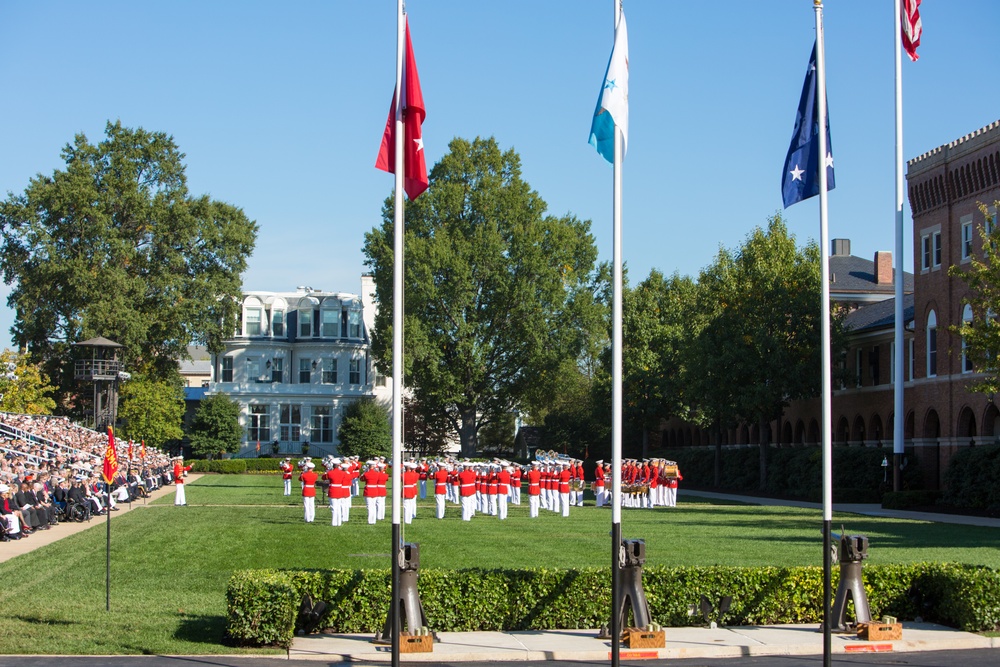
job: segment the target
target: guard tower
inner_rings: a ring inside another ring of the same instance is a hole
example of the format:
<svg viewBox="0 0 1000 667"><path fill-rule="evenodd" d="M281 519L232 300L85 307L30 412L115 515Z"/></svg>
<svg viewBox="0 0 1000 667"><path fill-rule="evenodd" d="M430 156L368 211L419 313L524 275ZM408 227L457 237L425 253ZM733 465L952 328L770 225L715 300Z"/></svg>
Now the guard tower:
<svg viewBox="0 0 1000 667"><path fill-rule="evenodd" d="M129 374L125 372L119 356L122 345L102 337L99 337L73 344L80 350L80 356L75 363L74 377L77 381L93 383L93 409L95 430L102 431L116 422L118 399L118 388L121 381L128 379Z"/></svg>

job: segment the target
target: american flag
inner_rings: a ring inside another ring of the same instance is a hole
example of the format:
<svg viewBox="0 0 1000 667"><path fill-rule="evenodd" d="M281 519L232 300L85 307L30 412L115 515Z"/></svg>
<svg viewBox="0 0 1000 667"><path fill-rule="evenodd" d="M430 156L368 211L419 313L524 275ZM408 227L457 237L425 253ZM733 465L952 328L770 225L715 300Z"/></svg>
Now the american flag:
<svg viewBox="0 0 1000 667"><path fill-rule="evenodd" d="M916 61L919 57L915 50L919 47L922 30L922 26L918 8L922 0L903 0L900 6L901 16L901 34L903 47L911 61Z"/></svg>

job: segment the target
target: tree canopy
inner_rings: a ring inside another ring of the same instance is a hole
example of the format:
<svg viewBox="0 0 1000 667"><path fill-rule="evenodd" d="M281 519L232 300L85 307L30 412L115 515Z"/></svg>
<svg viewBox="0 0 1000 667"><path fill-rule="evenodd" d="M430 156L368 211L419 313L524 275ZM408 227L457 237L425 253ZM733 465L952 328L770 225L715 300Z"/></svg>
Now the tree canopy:
<svg viewBox="0 0 1000 667"><path fill-rule="evenodd" d="M547 215L544 200L521 177L520 158L513 149L502 151L493 138L470 141L455 138L448 153L431 169L429 190L406 206L404 356L405 382L426 409L446 415L459 436L463 455L475 454L480 428L511 413L533 392L553 381L563 360L576 358L590 336L594 297L592 282L597 252L588 221ZM383 207L383 224L366 235L364 252L375 279L379 307L372 345L381 372L391 374L393 238L393 198Z"/></svg>
<svg viewBox="0 0 1000 667"><path fill-rule="evenodd" d="M8 349L0 353L0 411L24 414L51 414L57 405L51 396L54 390L47 377L37 364L33 363L28 354L20 354Z"/></svg>
<svg viewBox="0 0 1000 667"><path fill-rule="evenodd" d="M190 445L193 454L210 458L217 454L235 452L239 450L243 435L243 431L239 422L240 406L226 394L214 394L202 400L189 431Z"/></svg>
<svg viewBox="0 0 1000 667"><path fill-rule="evenodd" d="M162 378L170 374L190 343L203 343L215 351L234 329L241 290L241 275L255 244L257 226L237 206L188 194L183 157L172 138L164 133L127 128L118 123L107 123L104 140L94 145L81 133L61 151L65 166L49 176L36 175L22 194L11 194L0 205L0 265L5 283L12 286L7 304L15 310L13 341L65 376L53 378L68 392L70 344L99 335L123 344L123 359L130 369Z"/></svg>
<svg viewBox="0 0 1000 667"><path fill-rule="evenodd" d="M387 411L372 397L363 397L348 404L343 411L341 423L338 429L339 453L349 456L357 456L364 460L379 456L391 456L391 431Z"/></svg>
<svg viewBox="0 0 1000 667"><path fill-rule="evenodd" d="M181 425L185 408L183 391L180 380L176 377L168 380L159 380L143 376L133 376L130 380L121 385L118 415L123 424L118 433L123 437L138 441L143 440L148 445L162 449L167 449L167 445L182 438L183 432Z"/></svg>
<svg viewBox="0 0 1000 667"><path fill-rule="evenodd" d="M982 260L972 253L968 266L953 266L949 269L950 275L958 277L969 286L969 294L966 300L972 309L973 317L957 326L950 329L961 336L964 343L963 350L981 376L972 385L973 390L993 396L1000 393L1000 325L997 321L997 316L1000 311L1000 250L998 246L996 228L996 214L983 204L979 206L988 224L979 228L983 251ZM1000 204L998 200L994 205L994 212Z"/></svg>

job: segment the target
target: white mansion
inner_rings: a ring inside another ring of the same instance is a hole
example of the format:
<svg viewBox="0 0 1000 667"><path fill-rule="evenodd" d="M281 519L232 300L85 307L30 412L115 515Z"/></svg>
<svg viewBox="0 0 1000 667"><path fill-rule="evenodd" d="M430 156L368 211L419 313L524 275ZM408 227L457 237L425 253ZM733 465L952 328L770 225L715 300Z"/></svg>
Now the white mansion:
<svg viewBox="0 0 1000 667"><path fill-rule="evenodd" d="M374 281L367 275L362 277L361 295L300 287L294 292L244 292L240 321L234 337L225 341L225 350L211 359L211 377L207 394L226 393L240 405L244 439L239 456L255 456L259 442L261 455L270 454L276 445L280 454L301 454L304 443L309 443L309 454L316 457L337 452L337 433L341 412L354 399L373 395L387 405L391 395L391 382L377 375L370 354L370 332L374 322Z"/></svg>

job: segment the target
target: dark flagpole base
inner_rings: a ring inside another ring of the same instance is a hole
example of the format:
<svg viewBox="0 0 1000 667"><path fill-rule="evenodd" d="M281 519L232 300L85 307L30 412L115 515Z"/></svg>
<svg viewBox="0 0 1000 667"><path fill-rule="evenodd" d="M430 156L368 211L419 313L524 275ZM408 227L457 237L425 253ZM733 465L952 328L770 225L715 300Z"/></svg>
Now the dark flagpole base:
<svg viewBox="0 0 1000 667"><path fill-rule="evenodd" d="M400 524L393 522L392 527L392 540L391 557L392 561L391 572L391 598L392 602L390 606L391 648L391 663L393 667L398 667L400 663L400 612L398 603L400 590Z"/></svg>
<svg viewBox="0 0 1000 667"><path fill-rule="evenodd" d="M620 578L620 553L622 540L620 523L612 523L612 529L611 534L612 540L612 610L610 626L611 640L611 667L619 667L620 656L621 624L621 619L618 613L621 601Z"/></svg>
<svg viewBox="0 0 1000 667"><path fill-rule="evenodd" d="M825 519L823 523L823 556L824 562L823 581L823 667L831 667L832 656L831 637L832 620L831 615L831 587L832 583L831 560L831 521Z"/></svg>

